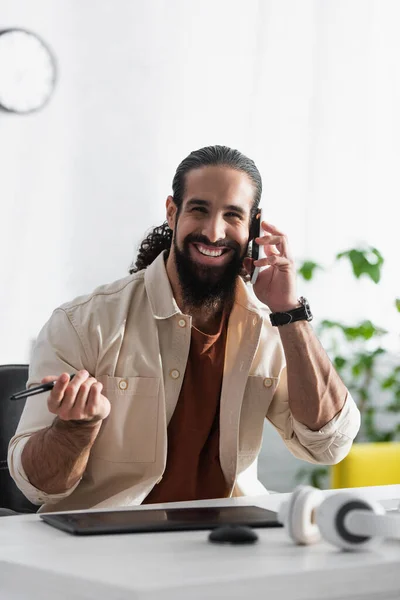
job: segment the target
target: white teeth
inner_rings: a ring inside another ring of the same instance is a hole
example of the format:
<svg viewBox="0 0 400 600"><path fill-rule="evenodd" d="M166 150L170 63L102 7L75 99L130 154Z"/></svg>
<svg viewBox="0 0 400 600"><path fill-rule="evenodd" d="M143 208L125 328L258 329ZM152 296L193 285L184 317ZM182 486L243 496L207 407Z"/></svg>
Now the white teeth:
<svg viewBox="0 0 400 600"><path fill-rule="evenodd" d="M218 257L222 255L223 251L221 250L213 250L215 251L209 250L201 246L197 246L198 251L204 255L214 257Z"/></svg>

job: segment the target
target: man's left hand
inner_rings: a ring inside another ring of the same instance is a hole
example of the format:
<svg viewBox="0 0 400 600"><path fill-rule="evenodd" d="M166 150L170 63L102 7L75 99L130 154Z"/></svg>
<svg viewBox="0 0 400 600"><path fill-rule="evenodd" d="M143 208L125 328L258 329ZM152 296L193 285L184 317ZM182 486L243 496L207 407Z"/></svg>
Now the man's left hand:
<svg viewBox="0 0 400 600"><path fill-rule="evenodd" d="M253 288L256 295L260 301L269 307L272 312L282 312L296 308L299 304L296 292L296 268L289 247L287 238L285 234L272 225L263 221L262 228L266 233L261 237L255 238L254 242L264 247L265 258L254 261L254 265L260 267L268 267L259 272L258 276ZM246 259L245 266L249 271L251 267L251 259Z"/></svg>

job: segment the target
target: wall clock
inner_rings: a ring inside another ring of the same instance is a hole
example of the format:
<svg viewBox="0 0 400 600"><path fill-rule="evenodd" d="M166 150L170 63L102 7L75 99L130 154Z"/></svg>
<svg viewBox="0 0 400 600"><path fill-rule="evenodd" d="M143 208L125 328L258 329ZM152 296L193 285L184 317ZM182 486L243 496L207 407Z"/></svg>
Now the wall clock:
<svg viewBox="0 0 400 600"><path fill-rule="evenodd" d="M34 33L17 28L0 31L0 108L6 111L16 113L29 113L40 109L47 103L54 89L56 78L56 65L54 57L48 46Z"/></svg>

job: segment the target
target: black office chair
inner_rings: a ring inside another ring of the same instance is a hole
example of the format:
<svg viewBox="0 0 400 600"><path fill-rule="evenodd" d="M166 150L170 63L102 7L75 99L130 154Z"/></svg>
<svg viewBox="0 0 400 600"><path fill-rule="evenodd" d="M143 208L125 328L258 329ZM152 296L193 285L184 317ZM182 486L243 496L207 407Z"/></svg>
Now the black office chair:
<svg viewBox="0 0 400 600"><path fill-rule="evenodd" d="M7 462L7 454L9 441L14 435L25 404L25 400L12 401L8 398L16 392L24 389L28 378L28 365L0 365L0 515L3 508L20 513L32 513L38 511L38 506L30 503L20 491L15 484L9 473ZM3 514L8 513L4 509Z"/></svg>

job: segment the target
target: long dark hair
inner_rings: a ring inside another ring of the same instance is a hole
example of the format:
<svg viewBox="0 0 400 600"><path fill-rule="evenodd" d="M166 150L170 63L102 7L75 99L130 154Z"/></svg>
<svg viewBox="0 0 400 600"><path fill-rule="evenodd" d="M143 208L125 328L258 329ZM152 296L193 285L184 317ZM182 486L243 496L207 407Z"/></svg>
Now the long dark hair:
<svg viewBox="0 0 400 600"><path fill-rule="evenodd" d="M260 201L262 190L262 182L260 174L254 162L237 150L224 146L216 145L202 148L192 152L178 165L172 184L174 202L178 209L177 213L179 216L185 191L186 175L191 170L207 166L225 166L246 173L254 184L254 200L249 220L253 218ZM162 251L170 249L173 233L166 220L162 225L154 228L140 244L136 261L129 270L131 274L144 269L148 267Z"/></svg>

